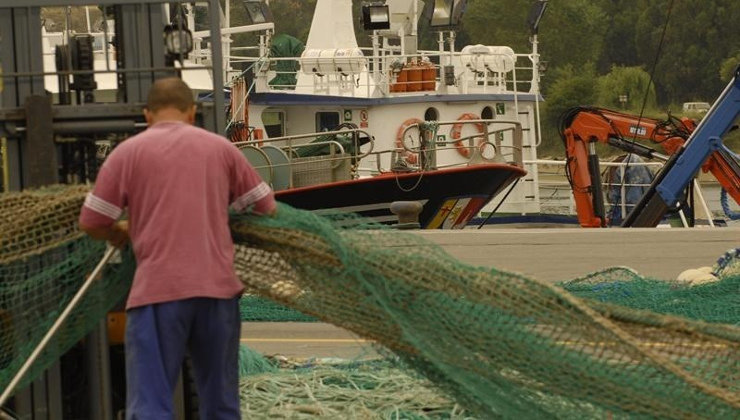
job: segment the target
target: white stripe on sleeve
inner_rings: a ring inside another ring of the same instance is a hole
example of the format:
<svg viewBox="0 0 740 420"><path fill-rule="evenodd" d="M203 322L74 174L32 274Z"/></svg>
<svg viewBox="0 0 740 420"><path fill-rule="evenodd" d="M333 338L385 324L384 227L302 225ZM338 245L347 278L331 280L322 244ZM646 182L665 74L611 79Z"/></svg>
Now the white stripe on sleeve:
<svg viewBox="0 0 740 420"><path fill-rule="evenodd" d="M233 202L231 206L234 211L240 212L247 208L250 205L260 200L270 194L271 190L269 186L264 182L262 182L256 186L246 193L239 197Z"/></svg>
<svg viewBox="0 0 740 420"><path fill-rule="evenodd" d="M118 219L121 215L123 211L122 209L96 196L89 192L83 205L96 212L111 218L114 219Z"/></svg>

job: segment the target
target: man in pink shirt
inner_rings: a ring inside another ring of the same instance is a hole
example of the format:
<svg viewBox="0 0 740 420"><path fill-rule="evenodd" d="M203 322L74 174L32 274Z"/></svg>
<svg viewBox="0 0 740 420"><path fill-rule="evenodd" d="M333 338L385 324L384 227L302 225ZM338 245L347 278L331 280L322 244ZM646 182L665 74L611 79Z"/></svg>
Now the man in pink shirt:
<svg viewBox="0 0 740 420"><path fill-rule="evenodd" d="M191 89L178 78L166 78L154 83L149 93L145 115L149 128L119 145L106 160L99 173L93 190L86 199L80 214L80 227L93 238L106 240L119 247L131 241L137 262L135 277L126 305L127 315L126 337L127 419L173 419L173 394L186 350L192 358L201 419L239 419L238 374L238 351L240 331L238 300L243 288L233 269L233 246L228 224L228 209L243 211L249 209L260 214L274 214L276 206L272 189L264 183L239 150L222 137L193 126L196 110ZM118 220L126 209L128 221Z"/></svg>

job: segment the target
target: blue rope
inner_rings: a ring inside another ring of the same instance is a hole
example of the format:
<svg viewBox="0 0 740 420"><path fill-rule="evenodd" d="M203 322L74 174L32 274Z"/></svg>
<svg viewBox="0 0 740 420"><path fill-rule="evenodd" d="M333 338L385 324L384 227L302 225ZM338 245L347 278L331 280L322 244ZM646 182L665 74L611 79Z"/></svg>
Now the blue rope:
<svg viewBox="0 0 740 420"><path fill-rule="evenodd" d="M727 191L722 187L720 194L720 203L724 213L727 218L731 220L740 220L740 212L734 212L730 210ZM740 155L736 154L723 145L724 149L737 160L740 160Z"/></svg>
<svg viewBox="0 0 740 420"><path fill-rule="evenodd" d="M723 187L720 193L720 203L724 213L727 218L731 220L740 220L740 212L734 212L730 210L728 196L727 192Z"/></svg>

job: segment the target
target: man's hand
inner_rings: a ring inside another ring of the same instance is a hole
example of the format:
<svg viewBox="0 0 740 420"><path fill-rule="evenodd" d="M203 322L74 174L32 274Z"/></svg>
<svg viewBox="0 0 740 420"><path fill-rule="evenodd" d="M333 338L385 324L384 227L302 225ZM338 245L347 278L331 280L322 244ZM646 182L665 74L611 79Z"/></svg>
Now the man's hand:
<svg viewBox="0 0 740 420"><path fill-rule="evenodd" d="M113 224L111 228L111 232L108 240L113 246L117 248L121 248L125 246L129 241L129 225L128 221L124 220L123 221L119 221Z"/></svg>
<svg viewBox="0 0 740 420"><path fill-rule="evenodd" d="M123 220L113 223L112 225L103 227L93 227L81 225L80 228L94 239L101 240L105 240L111 243L114 247L121 248L129 242L129 228L128 221Z"/></svg>

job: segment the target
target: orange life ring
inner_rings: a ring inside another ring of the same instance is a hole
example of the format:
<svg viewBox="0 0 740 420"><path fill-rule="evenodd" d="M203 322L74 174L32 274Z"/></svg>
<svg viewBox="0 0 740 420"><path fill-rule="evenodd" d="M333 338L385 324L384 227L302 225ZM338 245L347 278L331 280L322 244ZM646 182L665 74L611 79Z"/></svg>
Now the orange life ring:
<svg viewBox="0 0 740 420"><path fill-rule="evenodd" d="M425 122L418 118L409 118L401 125L397 131L397 134L395 142L396 148L402 149L401 154L402 158L409 164L416 164L418 160L418 154L405 150L403 146L403 134L405 129L409 126L413 124L419 124Z"/></svg>
<svg viewBox="0 0 740 420"><path fill-rule="evenodd" d="M465 147L460 139L463 123L457 123L452 126L450 133L450 137L455 140L454 144L459 154L466 158L470 158L470 152L469 148ZM478 120L481 118L473 113L463 113L458 119L458 121L474 120ZM475 125L479 133L483 134L487 133L486 125L482 123L476 123ZM477 145L479 146L485 142L485 139L482 135Z"/></svg>

